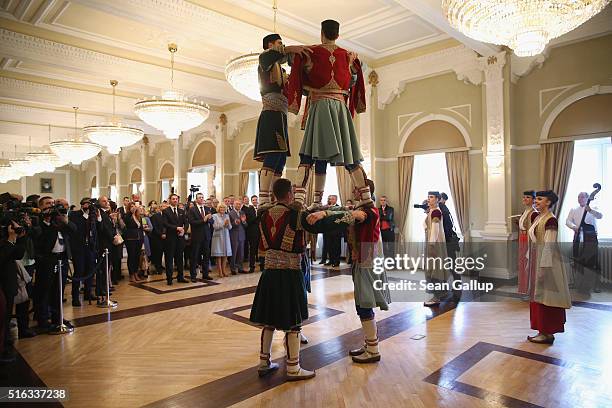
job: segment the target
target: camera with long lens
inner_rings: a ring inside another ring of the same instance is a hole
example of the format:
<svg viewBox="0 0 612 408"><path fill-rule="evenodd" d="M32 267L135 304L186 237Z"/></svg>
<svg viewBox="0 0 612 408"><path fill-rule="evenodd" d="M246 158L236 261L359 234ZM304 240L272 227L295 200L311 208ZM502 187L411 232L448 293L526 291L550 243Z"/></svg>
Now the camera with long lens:
<svg viewBox="0 0 612 408"><path fill-rule="evenodd" d="M0 222L2 226L2 236L6 236L8 231L8 227L13 221L19 226L14 228L15 232L19 234L23 233L27 226L26 217L32 218L36 214L38 213L37 209L30 203L23 203L16 200L12 200L4 203L0 208Z"/></svg>
<svg viewBox="0 0 612 408"><path fill-rule="evenodd" d="M197 192L199 191L201 186L199 185L191 185L189 190L192 195Z"/></svg>
<svg viewBox="0 0 612 408"><path fill-rule="evenodd" d="M429 204L428 206L427 199L420 204L415 204L414 203L413 208L423 209L421 210L426 211L429 209Z"/></svg>

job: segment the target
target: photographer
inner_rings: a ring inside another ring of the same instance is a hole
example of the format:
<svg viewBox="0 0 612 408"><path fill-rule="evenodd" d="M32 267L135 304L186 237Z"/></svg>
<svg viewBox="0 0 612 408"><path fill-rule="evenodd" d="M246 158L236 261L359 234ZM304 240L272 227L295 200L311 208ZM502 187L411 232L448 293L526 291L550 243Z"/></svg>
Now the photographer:
<svg viewBox="0 0 612 408"><path fill-rule="evenodd" d="M51 310L51 321L54 326L61 325L59 311L61 299L59 292L59 285L55 270L59 260L63 262L64 271L57 271L63 274L67 267L68 258L67 253L67 241L76 231L76 226L69 221L64 206L47 207L41 214L40 235L35 239L36 263L36 276L34 288L34 301L39 328L43 330L49 330L49 310Z"/></svg>
<svg viewBox="0 0 612 408"><path fill-rule="evenodd" d="M72 285L72 306L77 307L82 306L79 298L80 282L84 281L85 290L84 295L84 300L97 300L92 291L93 287L93 275L95 271L98 249L98 240L97 234L98 224L102 222L100 210L91 205L91 199L87 197L80 201L81 207L79 211L70 211L69 220L76 226L76 230L70 241L74 271Z"/></svg>
<svg viewBox="0 0 612 408"><path fill-rule="evenodd" d="M7 350L6 346L12 346L12 340L10 337L10 324L13 308L14 299L17 294L17 275L18 273L16 261L22 258L25 252L25 248L22 239L25 234L24 229L14 220L10 216L6 216L1 221L0 244L0 274L0 315L1 319L0 326L0 362L11 362L15 360L15 356Z"/></svg>
<svg viewBox="0 0 612 408"><path fill-rule="evenodd" d="M101 222L98 223L99 251L98 256L105 262L102 257L107 249L109 258L108 260L109 266L112 265L112 257L113 241L116 234L113 222L110 216L110 202L107 196L101 196L98 201L100 209ZM107 287L106 282L107 277L105 268L103 268L98 270L96 281L96 292L97 296L106 296L105 289Z"/></svg>

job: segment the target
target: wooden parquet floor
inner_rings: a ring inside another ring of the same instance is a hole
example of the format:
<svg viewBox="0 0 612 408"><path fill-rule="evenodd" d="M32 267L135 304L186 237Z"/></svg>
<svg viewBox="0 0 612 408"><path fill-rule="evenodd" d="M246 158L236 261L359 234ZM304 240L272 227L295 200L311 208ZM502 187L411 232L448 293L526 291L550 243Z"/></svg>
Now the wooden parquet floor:
<svg viewBox="0 0 612 408"><path fill-rule="evenodd" d="M154 293L122 282L113 296L119 301L119 308L111 313L88 305L74 308L66 306L66 317L84 322L71 336L40 336L15 342L23 359L48 387L69 389L70 399L62 404L67 407L489 407L489 406L538 407L612 406L612 350L609 338L612 332L612 311L575 307L568 311L566 333L558 335L554 347L534 344L525 341L530 329L528 304L509 297L498 302L462 303L436 312L425 308L420 303L393 303L389 311L377 312L376 319L380 322L382 362L372 365L355 365L345 353L348 348L360 345L360 322L354 310L351 277L345 274L326 275L313 281L308 303L338 311L303 327L310 342L302 352L304 367L317 367L317 378L306 382L285 383L281 372L267 379L258 379L253 368L258 361L259 329L219 313L251 304L254 291L247 290L231 296L234 291L255 286L261 274L240 275L216 281L221 284L164 294ZM273 343L272 359L283 359L282 333L276 332ZM143 307L171 302L172 308ZM164 290L164 281L149 284ZM124 316L116 321L111 314L121 312ZM249 316L243 311L236 312L239 316ZM414 335L426 336L418 341Z"/></svg>

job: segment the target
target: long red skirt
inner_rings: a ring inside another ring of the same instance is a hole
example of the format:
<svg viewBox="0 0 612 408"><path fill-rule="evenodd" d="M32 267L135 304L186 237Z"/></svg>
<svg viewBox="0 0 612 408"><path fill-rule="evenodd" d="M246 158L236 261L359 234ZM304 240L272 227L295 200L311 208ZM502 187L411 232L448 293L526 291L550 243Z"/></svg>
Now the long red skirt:
<svg viewBox="0 0 612 408"><path fill-rule="evenodd" d="M523 294L527 294L529 287L529 265L527 255L529 248L529 240L528 235L526 231L519 231L518 248L518 293Z"/></svg>
<svg viewBox="0 0 612 408"><path fill-rule="evenodd" d="M564 324L566 321L566 313L564 308L547 306L543 304L531 301L530 304L530 314L531 328L545 334L551 334L564 332Z"/></svg>

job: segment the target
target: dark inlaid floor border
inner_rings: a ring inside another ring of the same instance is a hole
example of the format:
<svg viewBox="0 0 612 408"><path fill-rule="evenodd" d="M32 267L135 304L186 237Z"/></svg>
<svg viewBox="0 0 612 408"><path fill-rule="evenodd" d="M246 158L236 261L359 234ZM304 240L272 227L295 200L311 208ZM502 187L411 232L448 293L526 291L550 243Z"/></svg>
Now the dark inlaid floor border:
<svg viewBox="0 0 612 408"><path fill-rule="evenodd" d="M118 320L179 308L226 299L249 294L255 293L256 285L242 288L192 297L136 307L127 309L119 309L105 313L71 319L72 324L76 327L81 327Z"/></svg>
<svg viewBox="0 0 612 408"><path fill-rule="evenodd" d="M23 357L18 353L16 353L16 361L10 364L0 365L0 387L29 387L48 388L44 381L40 378ZM11 406L23 407L24 408L31 406L58 407L63 407L62 403L58 401L39 403L15 403L10 405L0 395L0 406L6 407Z"/></svg>
<svg viewBox="0 0 612 408"><path fill-rule="evenodd" d="M267 377L259 378L257 374L257 367L252 367L177 394L147 405L147 407L158 407L171 408L193 406L218 408L233 405L276 387L286 383L284 357L274 360L282 366L277 372ZM302 365L308 369L320 369L347 357L349 350L363 343L363 334L360 328L340 336L302 349L300 355ZM455 308L456 304L448 301L438 307L427 310L421 307L415 307L384 319L378 322L378 334L380 340L384 340L441 315ZM259 347L255 344L251 344L254 348Z"/></svg>
<svg viewBox="0 0 612 408"><path fill-rule="evenodd" d="M529 352L485 342L479 342L446 364L441 368L422 380L426 382L484 400L492 404L513 408L544 408L539 405L501 394L468 384L462 382L457 380L460 376L469 370L491 353L495 351L544 363L581 371L589 375L601 375L598 370L562 360L557 358Z"/></svg>
<svg viewBox="0 0 612 408"><path fill-rule="evenodd" d="M586 308L590 309L603 311L612 312L612 303L605 304L601 303L597 303L584 301L572 301L572 306ZM509 292L498 290L493 290L488 295L510 298L518 299L522 299L524 295L514 292Z"/></svg>
<svg viewBox="0 0 612 408"><path fill-rule="evenodd" d="M166 294L190 290L218 285L221 284L210 279L206 280L199 278L196 280L204 284L199 285L195 285L176 282L175 279L173 283L174 289L163 290L150 286L148 284L159 282L166 282L166 278L162 278L160 279L150 280L146 281L134 282L130 282L129 285L134 287L148 291L152 293L159 294Z"/></svg>
<svg viewBox="0 0 612 408"><path fill-rule="evenodd" d="M317 310L320 312L310 317L305 321L303 322L302 327L323 320L324 320L345 312L339 310L320 305L308 304L308 308ZM259 327L258 325L252 322L247 318L236 313L252 308L251 304L215 312L215 314L228 318L235 321L255 327Z"/></svg>

